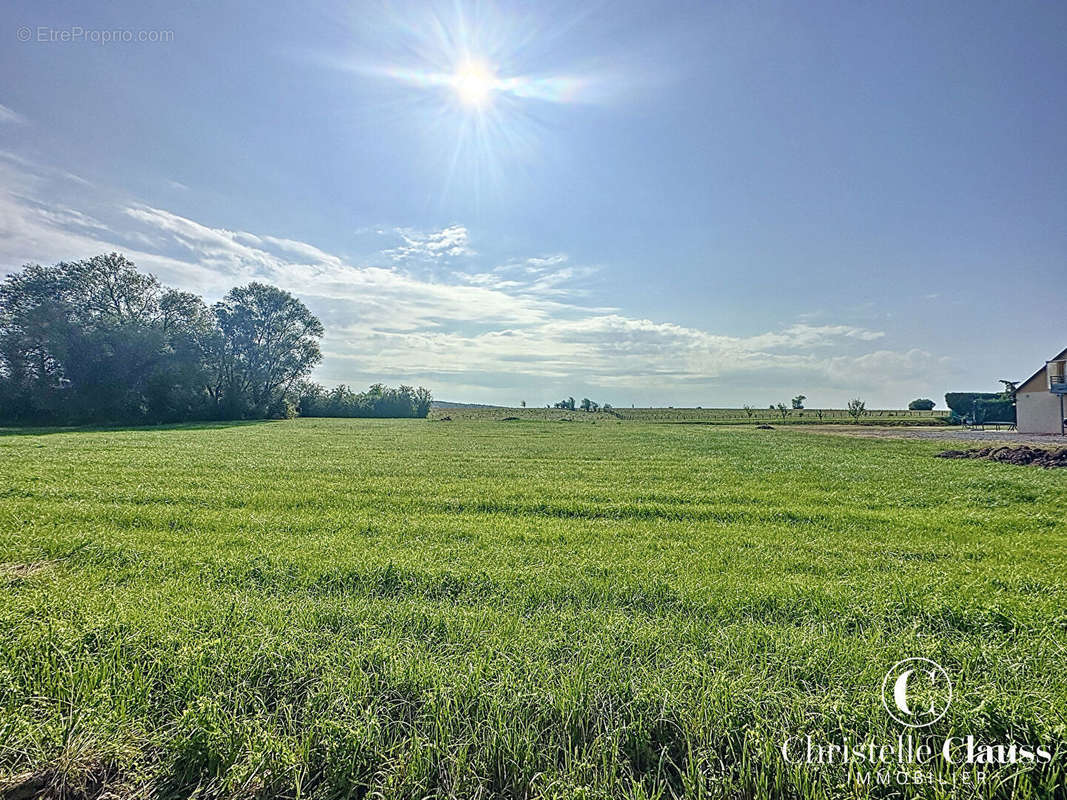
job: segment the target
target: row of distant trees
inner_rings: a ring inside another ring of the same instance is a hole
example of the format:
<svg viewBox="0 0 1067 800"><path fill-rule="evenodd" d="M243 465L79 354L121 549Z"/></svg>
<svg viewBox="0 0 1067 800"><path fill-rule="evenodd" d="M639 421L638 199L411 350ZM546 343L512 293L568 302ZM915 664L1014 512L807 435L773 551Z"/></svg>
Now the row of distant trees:
<svg viewBox="0 0 1067 800"><path fill-rule="evenodd" d="M52 266L29 265L0 283L0 417L3 421L65 424L94 422L139 423L294 416L302 410L311 415L368 416L425 416L429 409L429 391L405 387L395 390L379 385L359 396L344 386L330 392L305 380L321 357L322 324L298 298L276 287L255 282L231 289L220 301L209 307L199 295L162 286L155 277L138 271L124 256L114 253Z"/></svg>
<svg viewBox="0 0 1067 800"><path fill-rule="evenodd" d="M803 395L798 395L793 398L789 406L781 402L769 405L768 410L777 412L785 421L793 411L803 411L806 407L802 404L807 397ZM865 401L855 397L847 403L847 411L850 416L857 420L867 413ZM742 409L750 419L757 413L756 408L746 403ZM813 412L817 419L823 419L824 409L815 409Z"/></svg>
<svg viewBox="0 0 1067 800"><path fill-rule="evenodd" d="M427 417L433 400L430 391L424 388L402 385L397 388L391 388L379 383L371 386L368 391L357 393L344 384L329 390L312 382L304 382L297 388L299 416L323 417Z"/></svg>
<svg viewBox="0 0 1067 800"><path fill-rule="evenodd" d="M601 404L584 397L580 404L576 404L575 397L569 397L552 405L552 408L568 410L581 410L587 412L611 412L613 409L612 405L607 403Z"/></svg>
<svg viewBox="0 0 1067 800"><path fill-rule="evenodd" d="M775 411L781 415L783 419L787 418L792 411L800 411L805 409L806 395L798 394L791 399L789 406L781 402L769 405L769 410ZM850 416L857 420L866 413L866 403L857 397L848 402L847 410ZM908 406L908 410L932 410L935 406L934 401L924 398L919 398L910 402ZM742 407L750 418L756 411L750 404ZM823 413L821 409L816 409L814 413L820 420Z"/></svg>

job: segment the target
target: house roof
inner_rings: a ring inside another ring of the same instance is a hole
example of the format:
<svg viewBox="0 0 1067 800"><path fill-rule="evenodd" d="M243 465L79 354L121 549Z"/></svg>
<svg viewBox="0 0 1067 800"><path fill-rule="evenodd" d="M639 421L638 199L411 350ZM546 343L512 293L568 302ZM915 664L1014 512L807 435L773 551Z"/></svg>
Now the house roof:
<svg viewBox="0 0 1067 800"><path fill-rule="evenodd" d="M1043 372L1047 366L1047 361L1046 364L1041 367L1026 379L1018 383L1015 390L1013 390L1012 395L1013 396L1017 393L1020 388L1024 386ZM1063 350L1048 361L1058 361L1067 358L1067 347Z"/></svg>

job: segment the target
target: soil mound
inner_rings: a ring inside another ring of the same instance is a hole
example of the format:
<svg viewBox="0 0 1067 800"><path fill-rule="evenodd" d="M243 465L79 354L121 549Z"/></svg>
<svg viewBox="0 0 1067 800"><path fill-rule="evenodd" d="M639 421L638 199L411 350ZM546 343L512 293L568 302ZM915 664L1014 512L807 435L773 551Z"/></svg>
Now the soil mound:
<svg viewBox="0 0 1067 800"><path fill-rule="evenodd" d="M774 427L770 425L766 424L756 425L756 429L763 430L774 430Z"/></svg>
<svg viewBox="0 0 1067 800"><path fill-rule="evenodd" d="M1017 465L1028 465L1049 468L1067 468L1067 446L1051 449L1029 446L1006 446L1002 445L968 450L950 450L939 453L936 457L955 459L982 459Z"/></svg>

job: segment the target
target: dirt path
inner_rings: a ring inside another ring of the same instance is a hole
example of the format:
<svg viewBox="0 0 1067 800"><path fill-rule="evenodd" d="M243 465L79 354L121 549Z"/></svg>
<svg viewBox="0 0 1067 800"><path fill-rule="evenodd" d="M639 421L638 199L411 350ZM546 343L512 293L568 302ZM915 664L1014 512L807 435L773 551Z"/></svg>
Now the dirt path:
<svg viewBox="0 0 1067 800"><path fill-rule="evenodd" d="M870 438L897 438L976 442L1001 442L1011 444L1025 444L1054 446L1067 444L1067 437L1055 435L1029 434L1006 431L973 431L956 428L888 427L841 425L794 425L787 429L813 433L843 435Z"/></svg>

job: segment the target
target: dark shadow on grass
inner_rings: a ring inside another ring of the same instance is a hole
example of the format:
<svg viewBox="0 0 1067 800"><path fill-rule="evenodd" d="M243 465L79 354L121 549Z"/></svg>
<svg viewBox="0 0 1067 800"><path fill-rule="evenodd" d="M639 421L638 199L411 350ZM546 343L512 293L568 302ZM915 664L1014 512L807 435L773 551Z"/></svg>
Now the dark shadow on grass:
<svg viewBox="0 0 1067 800"><path fill-rule="evenodd" d="M0 437L13 436L42 436L65 433L147 432L166 431L184 431L211 430L243 426L255 426L280 421L278 420L229 420L227 421L202 421L178 423L136 425L136 424L57 426L0 426Z"/></svg>

